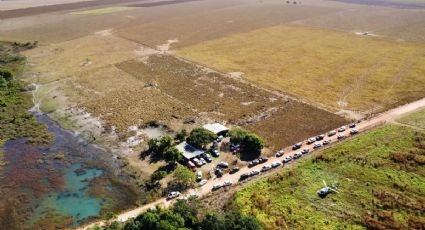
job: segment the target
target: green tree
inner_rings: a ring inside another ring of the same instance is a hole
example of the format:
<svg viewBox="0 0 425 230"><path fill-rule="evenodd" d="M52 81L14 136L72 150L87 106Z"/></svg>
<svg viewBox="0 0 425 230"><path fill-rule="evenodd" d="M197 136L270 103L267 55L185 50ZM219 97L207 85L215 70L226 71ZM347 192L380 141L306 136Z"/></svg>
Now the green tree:
<svg viewBox="0 0 425 230"><path fill-rule="evenodd" d="M252 216L243 216L240 212L236 212L230 211L232 212L226 212L224 216L224 221L226 228L226 229L233 230L261 230L262 228L260 224L256 218Z"/></svg>
<svg viewBox="0 0 425 230"><path fill-rule="evenodd" d="M199 224L200 229L205 230L218 230L227 229L225 225L224 220L222 217L217 214L213 213L208 213L202 220Z"/></svg>
<svg viewBox="0 0 425 230"><path fill-rule="evenodd" d="M199 210L203 207L197 199L192 197L187 200L177 200L174 204L172 210L173 212L178 214L183 217L185 223L184 226L188 228L194 229L198 221L198 217Z"/></svg>
<svg viewBox="0 0 425 230"><path fill-rule="evenodd" d="M195 175L189 168L182 166L178 166L173 175L173 179L171 182L172 187L176 187L176 189L183 190L193 186L196 181Z"/></svg>
<svg viewBox="0 0 425 230"><path fill-rule="evenodd" d="M180 142L182 142L187 138L188 134L186 130L187 129L182 129L181 131L176 134L175 139L176 140Z"/></svg>
<svg viewBox="0 0 425 230"><path fill-rule="evenodd" d="M164 158L165 153L174 145L173 139L169 136L164 136L159 139L154 138L149 140L148 143L148 153L160 158Z"/></svg>
<svg viewBox="0 0 425 230"><path fill-rule="evenodd" d="M177 149L178 148L172 147L166 150L163 157L166 162L168 163L175 164L176 162L181 160L183 156L182 157L182 153Z"/></svg>
<svg viewBox="0 0 425 230"><path fill-rule="evenodd" d="M205 148L205 146L213 141L217 138L217 135L208 130L207 130L203 128L196 128L192 130L188 138L187 137L187 142L192 145L196 147L203 148Z"/></svg>
<svg viewBox="0 0 425 230"><path fill-rule="evenodd" d="M241 144L242 152L244 154L252 155L257 156L261 153L262 148L264 148L265 144L264 140L260 137L259 136L244 129L239 127L237 127L229 131L229 134L231 142Z"/></svg>

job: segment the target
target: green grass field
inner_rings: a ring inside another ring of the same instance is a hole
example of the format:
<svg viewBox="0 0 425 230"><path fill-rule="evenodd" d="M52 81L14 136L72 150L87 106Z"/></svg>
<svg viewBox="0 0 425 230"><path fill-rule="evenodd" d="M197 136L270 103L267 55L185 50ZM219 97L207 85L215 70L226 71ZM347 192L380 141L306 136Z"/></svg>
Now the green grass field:
<svg viewBox="0 0 425 230"><path fill-rule="evenodd" d="M290 168L248 186L237 193L234 203L244 214L250 214L256 216L264 225L268 229L389 229L422 229L425 225L425 134L417 132L407 127L389 125L362 135L358 137L321 152ZM322 200L316 193L323 185L322 180L326 181L328 185L339 184L339 193L332 193Z"/></svg>
<svg viewBox="0 0 425 230"><path fill-rule="evenodd" d="M401 123L417 127L423 129L425 129L425 109L421 109L421 110L416 111L406 116L399 119L398 121Z"/></svg>
<svg viewBox="0 0 425 230"><path fill-rule="evenodd" d="M192 60L208 65L225 72L245 72L244 78L267 87L290 93L313 102L321 103L336 111L342 109L366 111L372 109L381 109L391 107L421 98L425 95L425 55L425 45L392 41L377 37L367 36L359 36L354 34L303 27L276 26L252 31L202 43L177 50L177 54Z"/></svg>

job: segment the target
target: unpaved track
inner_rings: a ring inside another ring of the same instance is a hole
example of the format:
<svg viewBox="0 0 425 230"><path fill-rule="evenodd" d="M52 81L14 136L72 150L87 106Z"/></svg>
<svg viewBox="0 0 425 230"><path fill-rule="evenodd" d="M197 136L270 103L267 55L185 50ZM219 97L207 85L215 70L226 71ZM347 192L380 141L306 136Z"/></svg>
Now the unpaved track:
<svg viewBox="0 0 425 230"><path fill-rule="evenodd" d="M425 107L425 97L423 99L404 105L380 114L368 120L358 123L356 128L359 132L363 132L392 121L401 116L402 115L409 113L421 108ZM223 177L210 179L205 185L199 188L190 190L186 193L189 194L195 192L202 196L204 196L210 192L211 192L213 185L226 181L230 181L234 184L237 183L241 174L249 172L253 170L260 170L266 164L270 164L275 161L281 162L284 157L291 155L300 150L293 151L290 146L284 149L285 155L279 158L270 157L267 163L258 165L252 168L244 167L238 172L234 174L225 174ZM155 208L158 204L162 207L168 207L172 202L163 198L156 201L123 213L117 216L117 221L124 221L136 217L150 208ZM102 225L106 223L104 221L100 221L78 228L78 230L88 229L97 225ZM330 139L333 143L338 142L337 137L338 134L331 137L325 137L325 140ZM310 153L313 152L313 145L308 145L304 142L301 149L309 147ZM342 133L346 136L350 136L348 126L345 132ZM270 170L274 172L278 170Z"/></svg>

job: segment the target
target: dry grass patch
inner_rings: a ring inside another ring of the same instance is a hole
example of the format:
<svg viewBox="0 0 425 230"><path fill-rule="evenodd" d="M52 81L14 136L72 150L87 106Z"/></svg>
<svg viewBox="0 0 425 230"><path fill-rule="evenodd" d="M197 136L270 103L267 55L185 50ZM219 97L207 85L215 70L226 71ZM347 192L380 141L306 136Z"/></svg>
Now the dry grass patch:
<svg viewBox="0 0 425 230"><path fill-rule="evenodd" d="M70 14L81 15L87 15L94 16L106 14L109 14L117 12L126 11L132 9L133 9L133 7L117 6L113 6L111 7L106 7L94 9L92 9L81 11L75 11L70 13Z"/></svg>
<svg viewBox="0 0 425 230"><path fill-rule="evenodd" d="M265 86L291 93L314 102L322 103L336 111L342 109L365 111L371 109L388 108L425 96L425 46L420 44L413 44L389 41L370 37L362 37L346 33L299 27L279 26L257 30L203 43L176 51L180 55L210 65L220 70L229 72L240 71L244 72L247 79Z"/></svg>

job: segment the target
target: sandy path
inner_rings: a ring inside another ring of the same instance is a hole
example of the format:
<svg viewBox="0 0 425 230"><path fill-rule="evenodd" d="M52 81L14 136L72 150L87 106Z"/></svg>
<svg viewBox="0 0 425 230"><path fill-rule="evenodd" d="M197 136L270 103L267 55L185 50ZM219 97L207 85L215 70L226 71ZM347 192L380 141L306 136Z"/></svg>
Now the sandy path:
<svg viewBox="0 0 425 230"><path fill-rule="evenodd" d="M400 116L414 111L421 108L425 107L425 97L423 99L404 105L380 114L371 119L358 123L356 128L359 132L363 132L386 123L394 120ZM300 150L292 150L290 145L289 147L284 148L284 156L278 158L276 157L270 157L268 161L264 164L261 164L251 168L245 167L241 168L240 171L234 174L226 174L219 178L212 178L203 186L199 188L190 190L186 193L189 194L195 192L202 196L204 196L210 192L215 184L222 183L225 181L230 181L235 185L238 181L241 174L249 172L253 170L260 170L266 164L270 164L275 161L281 162L284 157L291 155ZM159 205L163 207L168 207L174 201L168 201L163 198L154 202L120 214L117 218L118 221L125 221L131 218L135 217L149 209ZM87 229L96 225L103 225L105 221L100 221L89 225L78 228L78 230ZM325 140L332 140L332 144L338 142L337 136L342 133L339 133L331 137L325 137ZM310 154L316 150L313 150L313 145L307 145L305 140L301 149L308 148L310 149ZM346 136L350 136L348 126L346 132L341 132ZM278 170L270 170L274 172Z"/></svg>

